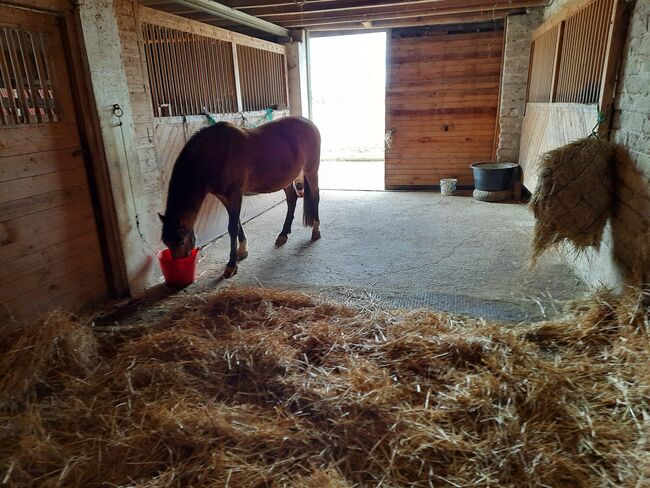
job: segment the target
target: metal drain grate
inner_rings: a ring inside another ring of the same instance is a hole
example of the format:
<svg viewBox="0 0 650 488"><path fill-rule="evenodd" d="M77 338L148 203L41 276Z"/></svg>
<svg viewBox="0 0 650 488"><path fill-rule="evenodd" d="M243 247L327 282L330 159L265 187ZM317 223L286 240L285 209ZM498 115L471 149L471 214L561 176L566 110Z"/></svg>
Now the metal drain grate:
<svg viewBox="0 0 650 488"><path fill-rule="evenodd" d="M501 299L495 300L471 296L423 290L411 290L407 291L370 288L337 286L325 287L306 287L289 285L286 287L297 291L316 292L325 298L334 300L354 308L366 308L391 309L395 308L411 310L422 309L483 318L490 320L509 322L513 323L542 321L561 314L562 303L556 301L532 299Z"/></svg>

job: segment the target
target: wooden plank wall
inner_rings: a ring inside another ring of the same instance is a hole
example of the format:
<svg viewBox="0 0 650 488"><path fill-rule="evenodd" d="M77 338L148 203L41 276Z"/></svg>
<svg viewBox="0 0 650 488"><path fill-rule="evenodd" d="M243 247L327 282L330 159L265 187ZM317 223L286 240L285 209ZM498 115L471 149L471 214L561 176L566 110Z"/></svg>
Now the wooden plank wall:
<svg viewBox="0 0 650 488"><path fill-rule="evenodd" d="M524 185L531 191L535 190L538 178L537 173L533 168L537 168L540 156L548 151L589 135L594 127L598 124L598 108L596 104L586 105L581 104L539 103L528 103L522 129L522 137L520 151L520 161L528 171L524 171Z"/></svg>
<svg viewBox="0 0 650 488"><path fill-rule="evenodd" d="M474 185L469 163L493 158L503 43L503 29L489 32L439 33L422 37L399 37L395 32L388 38L387 55L386 128L391 135L391 143L386 152L385 184L387 189L437 187L441 178L457 176L459 185Z"/></svg>
<svg viewBox="0 0 650 488"><path fill-rule="evenodd" d="M52 76L49 95L56 105L56 117L35 116L21 120L15 117L3 118L0 127L0 322L9 316L24 321L52 308L77 308L90 300L102 298L107 292L106 279L86 170L63 48L61 27L56 16L0 6L0 25L7 27L0 43L0 58L4 83L9 83L13 89L3 93L3 107L18 92L19 98L10 102L22 115L30 111L29 99L36 100L34 93L44 86L45 73ZM28 32L38 33L45 39L39 50L43 59L32 58L28 43L19 42L19 34L25 42L29 40ZM20 79L26 75L31 79Z"/></svg>

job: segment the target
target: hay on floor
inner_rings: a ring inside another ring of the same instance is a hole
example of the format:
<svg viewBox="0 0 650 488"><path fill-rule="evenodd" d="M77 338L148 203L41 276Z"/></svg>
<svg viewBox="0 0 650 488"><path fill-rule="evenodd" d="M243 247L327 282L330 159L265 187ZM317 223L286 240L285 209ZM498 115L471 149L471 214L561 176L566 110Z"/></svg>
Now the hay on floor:
<svg viewBox="0 0 650 488"><path fill-rule="evenodd" d="M614 157L614 146L609 141L592 137L587 137L548 152L541 157L538 184L530 203L535 219L535 224L532 248L531 262L533 265L545 250L564 241L571 242L579 251L591 246L598 247L601 241L604 228L608 219L611 215L615 181L613 161Z"/></svg>
<svg viewBox="0 0 650 488"><path fill-rule="evenodd" d="M414 487L553 487L646 486L649 481L650 357L648 313L637 294L621 298L601 296L579 306L568 320L514 327L432 313L362 312L318 302L302 294L256 289L231 289L183 298L159 322L107 331L61 313L28 328L0 328L0 482L7 486L127 487L351 487L355 486Z"/></svg>

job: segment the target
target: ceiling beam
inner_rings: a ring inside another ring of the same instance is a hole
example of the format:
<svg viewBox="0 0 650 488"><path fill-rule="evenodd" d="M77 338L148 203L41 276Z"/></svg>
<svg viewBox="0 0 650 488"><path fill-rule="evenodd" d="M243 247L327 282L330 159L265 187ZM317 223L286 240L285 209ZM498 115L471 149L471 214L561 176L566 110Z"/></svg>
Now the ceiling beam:
<svg viewBox="0 0 650 488"><path fill-rule="evenodd" d="M477 13L469 14L447 15L434 16L430 17L426 16L408 19L397 19L372 22L372 27L369 29L364 27L361 23L355 22L314 26L309 28L309 32L339 32L363 30L370 31L380 31L394 28L405 27L430 26L460 24L476 22L495 21L499 21L509 15L523 13L524 9L514 9L510 10L503 10L488 14Z"/></svg>
<svg viewBox="0 0 650 488"><path fill-rule="evenodd" d="M412 8L431 8L441 4L449 3L449 0L383 0L372 2L364 2L357 0L350 0L322 1L314 0L307 2L300 6L294 3L281 6L260 6L241 8L251 15L269 17L287 14L293 14L298 15L312 13L320 13L350 11L358 11L391 8L394 10L402 10ZM504 3L509 3L510 0L495 0L488 5ZM541 0L540 4L545 3Z"/></svg>
<svg viewBox="0 0 650 488"><path fill-rule="evenodd" d="M489 8L484 5L466 5L462 7L452 8L452 7L436 9L400 10L391 10L365 14L351 14L347 13L339 14L334 13L327 15L307 15L298 17L288 16L275 20L288 28L294 28L299 27L312 28L322 25L329 25L352 22L357 23L370 21L374 24L379 21L451 15L466 14L484 14L488 16L493 15L497 12L506 11L518 8L525 8L539 5L539 0L518 0L509 4L496 4Z"/></svg>
<svg viewBox="0 0 650 488"><path fill-rule="evenodd" d="M289 33L287 29L273 23L234 9L222 4L209 0L176 0L164 2L157 0L150 1L144 0L143 4L151 6L167 4L177 4L182 5L192 10L197 10L238 24L281 37L289 38Z"/></svg>

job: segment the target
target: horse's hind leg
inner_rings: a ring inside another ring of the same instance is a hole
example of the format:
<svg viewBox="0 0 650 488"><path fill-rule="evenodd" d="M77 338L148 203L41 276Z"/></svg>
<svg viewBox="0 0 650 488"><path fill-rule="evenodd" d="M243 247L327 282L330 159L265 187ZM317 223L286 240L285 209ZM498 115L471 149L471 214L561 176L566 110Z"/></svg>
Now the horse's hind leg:
<svg viewBox="0 0 650 488"><path fill-rule="evenodd" d="M287 205L287 212L283 228L275 242L275 246L281 246L287 242L288 236L291 232L291 229L298 197L292 183L284 189L286 195Z"/></svg>
<svg viewBox="0 0 650 488"><path fill-rule="evenodd" d="M304 187L305 191L304 196L304 220L306 225L312 225L312 231L311 240L314 241L320 239L321 235L320 231L319 208L320 197L319 194L318 178L317 171L309 174L305 174L305 181Z"/></svg>
<svg viewBox="0 0 650 488"><path fill-rule="evenodd" d="M247 239L240 220L238 226L238 234L239 246L237 250L237 257L238 261L244 260L248 256L247 243Z"/></svg>
<svg viewBox="0 0 650 488"><path fill-rule="evenodd" d="M237 239L240 229L240 215L242 199L241 193L237 193L228 196L226 200L226 207L229 216L228 231L230 237L231 249L229 261L223 275L225 278L229 278L235 275L237 271L237 259L238 255L237 250Z"/></svg>

